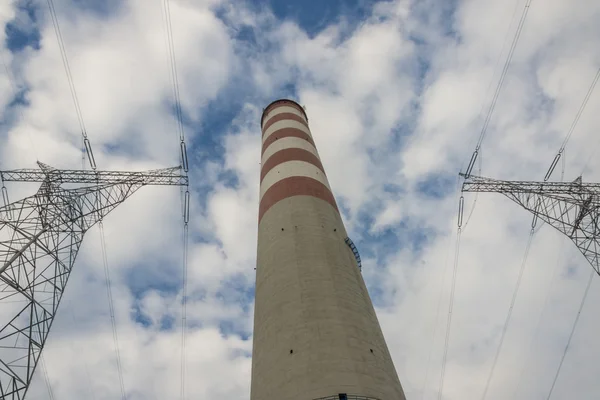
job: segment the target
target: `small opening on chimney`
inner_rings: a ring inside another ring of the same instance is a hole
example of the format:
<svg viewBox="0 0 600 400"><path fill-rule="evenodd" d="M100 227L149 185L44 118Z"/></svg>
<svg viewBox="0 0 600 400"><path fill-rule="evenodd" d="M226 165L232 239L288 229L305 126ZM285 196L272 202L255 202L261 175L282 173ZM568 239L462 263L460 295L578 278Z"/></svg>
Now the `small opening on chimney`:
<svg viewBox="0 0 600 400"><path fill-rule="evenodd" d="M370 349L370 352L373 353L373 349Z"/></svg>
<svg viewBox="0 0 600 400"><path fill-rule="evenodd" d="M338 229L334 228L334 232L338 231L336 230Z"/></svg>
<svg viewBox="0 0 600 400"><path fill-rule="evenodd" d="M290 352L290 354L293 354L293 349L291 349Z"/></svg>
<svg viewBox="0 0 600 400"><path fill-rule="evenodd" d="M281 228L281 231L284 231L284 228Z"/></svg>

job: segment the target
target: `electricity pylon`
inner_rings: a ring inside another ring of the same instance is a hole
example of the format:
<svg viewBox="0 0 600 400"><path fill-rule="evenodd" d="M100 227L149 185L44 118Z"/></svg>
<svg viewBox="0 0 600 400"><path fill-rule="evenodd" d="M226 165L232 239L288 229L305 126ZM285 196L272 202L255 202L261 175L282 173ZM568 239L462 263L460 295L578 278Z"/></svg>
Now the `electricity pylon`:
<svg viewBox="0 0 600 400"><path fill-rule="evenodd" d="M58 170L38 162L40 169L26 169L0 172L4 205L0 210L0 399L23 400L24 399L51 327L73 266L85 232L140 188L147 185L165 185L188 186L188 179L180 167L141 172ZM21 182L42 182L36 194L13 203L8 202L8 194L3 183L8 181ZM62 184L84 184L76 188L63 188ZM185 210L189 210L189 199L186 194Z"/></svg>
<svg viewBox="0 0 600 400"><path fill-rule="evenodd" d="M464 179L462 192L490 192L501 193L534 214L533 227L538 217L567 236L573 241L595 270L600 276L600 261L599 257L600 247L599 237L600 233L598 222L600 207L600 183L582 183L581 176L572 182L505 181L470 175Z"/></svg>

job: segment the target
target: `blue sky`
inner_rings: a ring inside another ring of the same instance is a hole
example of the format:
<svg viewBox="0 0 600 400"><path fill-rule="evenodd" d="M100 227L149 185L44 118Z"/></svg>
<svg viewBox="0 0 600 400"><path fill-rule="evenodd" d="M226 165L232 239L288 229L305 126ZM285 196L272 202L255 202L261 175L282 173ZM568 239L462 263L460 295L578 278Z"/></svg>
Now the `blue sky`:
<svg viewBox="0 0 600 400"><path fill-rule="evenodd" d="M409 398L437 398L448 312L458 205L456 178L470 156L525 1L455 1L369 0L289 1L169 0L191 172L192 218L190 223L187 398L249 399L260 143L259 120L263 107L279 97L291 97L306 107L312 131L349 234L361 253L363 272L403 386ZM160 0L54 0L87 130L100 168L141 170L177 164L179 151ZM541 179L559 147L600 62L599 5L589 0L574 8L558 0L533 3L481 151L483 174L506 179ZM132 399L169 398L179 391L181 268L181 222L178 190L171 188L143 188L108 217L105 223L125 382ZM59 51L45 0L15 0L0 5L2 56L19 91L15 100L4 66L0 66L0 169L32 167L37 159L62 168L80 167L80 134ZM481 397L497 346L529 232L530 216L504 197L480 194L462 236L443 399L448 400ZM511 322L488 398L534 398L546 396L576 314L590 268L570 241L546 226L536 234ZM97 229L88 232L45 353L49 378L58 399L84 399L94 387L100 400L119 396L112 338ZM594 307L599 292L595 281L553 398L566 400L575 389L582 399L592 399L598 391ZM599 181L600 175L594 156L599 115L589 111L599 107L600 96L594 93L566 150L565 180L575 178L592 155L584 180ZM48 399L44 379L38 372L29 399ZM8 185L13 200L31 193L34 188ZM522 382L514 365L526 365L532 380ZM466 196L467 209L470 214L475 196Z"/></svg>

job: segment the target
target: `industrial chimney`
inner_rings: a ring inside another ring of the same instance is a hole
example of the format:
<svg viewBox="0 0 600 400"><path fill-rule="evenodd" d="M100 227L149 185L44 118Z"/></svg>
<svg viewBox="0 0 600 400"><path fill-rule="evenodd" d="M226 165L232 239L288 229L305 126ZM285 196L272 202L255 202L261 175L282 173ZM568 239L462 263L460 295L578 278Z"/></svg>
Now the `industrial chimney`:
<svg viewBox="0 0 600 400"><path fill-rule="evenodd" d="M298 103L290 100L277 100L267 106L262 115L262 167L260 177L260 199L258 221L258 244L252 365L251 400L286 400L347 399L406 400L361 273L358 255L347 234L309 128L306 113Z"/></svg>

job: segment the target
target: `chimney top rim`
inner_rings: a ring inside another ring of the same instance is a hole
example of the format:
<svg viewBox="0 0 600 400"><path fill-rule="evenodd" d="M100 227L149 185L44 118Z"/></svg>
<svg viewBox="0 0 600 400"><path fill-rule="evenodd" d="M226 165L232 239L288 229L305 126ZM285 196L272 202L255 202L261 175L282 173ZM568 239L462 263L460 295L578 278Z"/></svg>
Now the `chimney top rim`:
<svg viewBox="0 0 600 400"><path fill-rule="evenodd" d="M274 101L267 105L263 110L260 123L261 123L261 127L262 127L265 116L270 110L275 105L279 103L290 103L298 108L303 114L308 122L308 118L305 111L303 106L302 106L297 102L293 100L284 98L282 98Z"/></svg>

